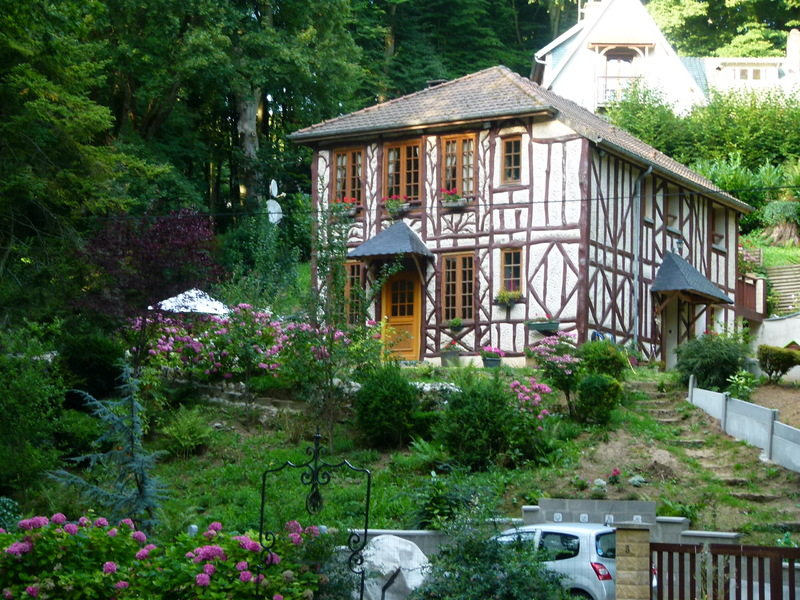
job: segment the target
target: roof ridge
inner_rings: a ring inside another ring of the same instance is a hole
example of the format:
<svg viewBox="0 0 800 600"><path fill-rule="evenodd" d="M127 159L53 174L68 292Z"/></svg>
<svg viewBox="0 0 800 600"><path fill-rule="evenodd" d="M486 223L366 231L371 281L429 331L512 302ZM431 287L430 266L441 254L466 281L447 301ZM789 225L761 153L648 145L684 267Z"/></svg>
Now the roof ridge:
<svg viewBox="0 0 800 600"><path fill-rule="evenodd" d="M497 65L453 79L444 82L434 86L428 87L375 104L363 108L355 111L324 120L293 132L290 137L302 133L314 131L314 129L331 123L334 123L344 118L362 114L372 111L377 110L382 107L389 106L397 102L434 92L458 82L470 79L491 70L500 68L508 70L508 68L502 65Z"/></svg>

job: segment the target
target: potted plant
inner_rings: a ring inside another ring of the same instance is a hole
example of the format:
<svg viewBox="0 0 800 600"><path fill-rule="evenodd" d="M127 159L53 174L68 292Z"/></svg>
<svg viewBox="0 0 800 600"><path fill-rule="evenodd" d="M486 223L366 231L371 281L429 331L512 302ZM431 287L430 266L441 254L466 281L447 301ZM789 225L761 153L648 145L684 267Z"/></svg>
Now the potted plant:
<svg viewBox="0 0 800 600"><path fill-rule="evenodd" d="M469 203L469 199L464 197L458 192L457 188L447 189L449 188L441 188L441 199L443 207L451 209L460 208Z"/></svg>
<svg viewBox="0 0 800 600"><path fill-rule="evenodd" d="M544 315L546 316L536 318L525 323L530 331L536 331L548 335L553 335L559 330L559 322L552 319L551 315Z"/></svg>
<svg viewBox="0 0 800 600"><path fill-rule="evenodd" d="M456 318L450 319L447 323L448 327L452 332L456 333L462 330L463 326L462 319L458 317L454 317Z"/></svg>
<svg viewBox="0 0 800 600"><path fill-rule="evenodd" d="M494 299L494 304L508 308L513 306L522 299L522 294L520 290L509 290L502 288Z"/></svg>
<svg viewBox="0 0 800 600"><path fill-rule="evenodd" d="M480 355L482 359L483 365L486 368L494 368L499 367L502 363L502 357L506 356L502 349L486 345L480 351Z"/></svg>
<svg viewBox="0 0 800 600"><path fill-rule="evenodd" d="M406 196L401 197L397 195L393 195L390 197L386 197L382 198L384 207L391 218L396 218L408 212L409 208L410 207Z"/></svg>
<svg viewBox="0 0 800 600"><path fill-rule="evenodd" d="M358 209L359 200L355 197L334 198L334 206L338 207L336 210L343 216L354 216Z"/></svg>
<svg viewBox="0 0 800 600"><path fill-rule="evenodd" d="M441 350L441 362L443 367L455 367L459 366L460 348L456 340L450 340Z"/></svg>

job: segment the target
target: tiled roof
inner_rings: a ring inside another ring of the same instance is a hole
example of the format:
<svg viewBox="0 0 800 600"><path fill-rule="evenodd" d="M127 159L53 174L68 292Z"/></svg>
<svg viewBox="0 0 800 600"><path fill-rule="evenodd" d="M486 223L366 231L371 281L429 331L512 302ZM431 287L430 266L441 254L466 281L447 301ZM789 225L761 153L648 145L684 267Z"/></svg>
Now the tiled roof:
<svg viewBox="0 0 800 600"><path fill-rule="evenodd" d="M712 282L704 276L693 266L677 254L670 252L666 252L651 288L651 292L667 292L671 291L682 292L702 297L716 303L722 302L731 304L734 302Z"/></svg>
<svg viewBox="0 0 800 600"><path fill-rule="evenodd" d="M679 179L690 188L699 189L744 212L752 212L751 207L719 189L712 182L575 103L548 90L502 66L496 66L408 95L302 129L289 136L299 144L325 140L342 140L347 137L375 135L429 126L463 123L548 112L578 133L596 143L599 147L625 155L674 179Z"/></svg>

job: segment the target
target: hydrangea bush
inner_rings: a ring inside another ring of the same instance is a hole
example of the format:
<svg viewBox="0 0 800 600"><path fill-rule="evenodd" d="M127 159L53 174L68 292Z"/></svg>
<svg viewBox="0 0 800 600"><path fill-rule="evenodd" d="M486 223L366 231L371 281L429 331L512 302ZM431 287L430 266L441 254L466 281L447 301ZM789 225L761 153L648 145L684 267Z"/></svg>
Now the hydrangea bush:
<svg viewBox="0 0 800 600"><path fill-rule="evenodd" d="M2 598L78 599L169 598L253 598L256 584L261 586L261 597L277 600L307 600L324 594L330 582L329 575L322 571L335 552L336 537L324 535L314 526L303 528L296 520L287 523L284 531L276 535L268 553L263 552L254 532L238 535L225 533L221 523L213 521L202 535L194 537L184 534L167 544L155 544L127 518L114 525L101 517L93 520L85 516L70 523L62 513L48 517L39 516L19 521L16 531L0 531L0 566Z"/></svg>

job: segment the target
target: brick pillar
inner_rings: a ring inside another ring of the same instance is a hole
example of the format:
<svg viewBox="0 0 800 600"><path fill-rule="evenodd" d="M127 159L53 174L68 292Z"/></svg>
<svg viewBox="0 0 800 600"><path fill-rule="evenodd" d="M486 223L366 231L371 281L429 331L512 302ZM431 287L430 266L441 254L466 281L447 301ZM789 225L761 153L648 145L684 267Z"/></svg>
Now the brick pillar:
<svg viewBox="0 0 800 600"><path fill-rule="evenodd" d="M651 566L650 539L650 528L649 524L623 522L614 524L616 528L616 600L650 600L652 575Z"/></svg>

